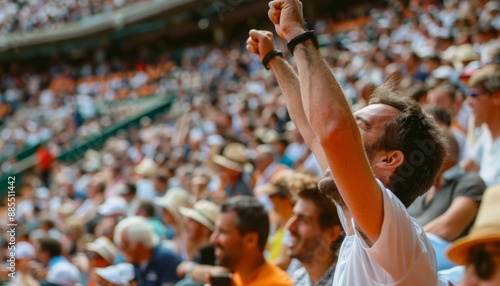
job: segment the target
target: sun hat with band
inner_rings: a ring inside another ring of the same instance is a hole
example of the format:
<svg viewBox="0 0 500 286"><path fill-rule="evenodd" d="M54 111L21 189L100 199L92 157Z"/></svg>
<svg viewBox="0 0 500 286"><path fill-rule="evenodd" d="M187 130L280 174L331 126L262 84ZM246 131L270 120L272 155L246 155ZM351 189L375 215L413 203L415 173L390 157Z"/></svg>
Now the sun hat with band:
<svg viewBox="0 0 500 286"><path fill-rule="evenodd" d="M212 158L213 162L218 165L231 170L239 172L244 172L246 165L249 161L248 153L246 148L243 144L237 143L228 143L224 149L222 155L214 155Z"/></svg>
<svg viewBox="0 0 500 286"><path fill-rule="evenodd" d="M109 263L112 264L114 263L116 255L117 255L118 251L117 247L113 244L113 242L106 237L100 237L95 240L95 241L87 243L84 250L94 252L98 254Z"/></svg>
<svg viewBox="0 0 500 286"><path fill-rule="evenodd" d="M447 255L450 260L458 264L463 265L467 263L467 259L471 248L484 243L495 242L500 242L500 184L487 189L484 194L482 200L475 222L468 235L453 242L447 252Z"/></svg>
<svg viewBox="0 0 500 286"><path fill-rule="evenodd" d="M191 195L185 189L178 187L173 187L168 189L164 196L160 198L155 200L155 204L163 208L169 212L174 218L179 224L182 218L180 212L180 207L187 207L191 206Z"/></svg>
<svg viewBox="0 0 500 286"><path fill-rule="evenodd" d="M215 221L217 216L219 212L219 206L211 201L205 200L200 200L193 205L193 208L189 208L181 207L180 212L183 216L191 219L201 224L206 227L212 231L214 231L215 227Z"/></svg>

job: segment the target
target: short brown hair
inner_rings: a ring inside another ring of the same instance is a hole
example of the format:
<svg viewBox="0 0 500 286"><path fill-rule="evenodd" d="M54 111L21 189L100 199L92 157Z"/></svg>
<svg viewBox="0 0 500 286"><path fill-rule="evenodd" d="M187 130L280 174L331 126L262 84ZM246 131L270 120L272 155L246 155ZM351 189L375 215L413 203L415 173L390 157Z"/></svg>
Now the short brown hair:
<svg viewBox="0 0 500 286"><path fill-rule="evenodd" d="M373 146L374 150L400 150L404 155L404 161L402 165L398 167L391 177L388 186L406 207L409 207L416 198L429 190L442 166L447 155L447 142L442 130L431 116L423 112L420 106L414 101L395 92L391 83L380 86L376 89L372 98L369 104L384 104L398 109L401 113L397 119L393 121L385 123L385 131Z"/></svg>

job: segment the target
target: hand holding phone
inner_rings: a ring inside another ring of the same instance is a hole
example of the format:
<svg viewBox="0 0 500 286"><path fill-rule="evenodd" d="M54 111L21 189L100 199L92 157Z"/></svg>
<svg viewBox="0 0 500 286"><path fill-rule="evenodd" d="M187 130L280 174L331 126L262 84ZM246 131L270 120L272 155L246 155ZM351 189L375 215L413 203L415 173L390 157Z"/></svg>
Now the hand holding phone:
<svg viewBox="0 0 500 286"><path fill-rule="evenodd" d="M213 286L233 286L232 275L233 274L228 273L224 273L222 274L212 274L210 277L210 285Z"/></svg>

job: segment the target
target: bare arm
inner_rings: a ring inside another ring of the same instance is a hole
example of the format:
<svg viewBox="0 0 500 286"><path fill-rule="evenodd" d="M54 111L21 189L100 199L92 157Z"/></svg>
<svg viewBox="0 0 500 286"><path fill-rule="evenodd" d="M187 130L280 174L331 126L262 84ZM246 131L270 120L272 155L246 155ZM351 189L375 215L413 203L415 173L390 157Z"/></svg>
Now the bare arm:
<svg viewBox="0 0 500 286"><path fill-rule="evenodd" d="M325 171L327 167L326 159L320 145L311 128L304 112L300 90L299 78L294 71L290 64L283 57L275 56L269 62L269 66L276 78L285 98L287 108L292 120L301 134L308 148L313 152L323 171ZM264 31L251 30L249 38L247 42L247 49L251 52L259 55L259 59L262 61L266 54L275 49L272 32Z"/></svg>
<svg viewBox="0 0 500 286"><path fill-rule="evenodd" d="M383 204L383 194L375 179L365 154L359 129L355 121L344 93L320 54L311 41L306 41L296 46L294 53L297 63L300 82L300 87L305 114L313 131L319 142L327 159L328 165L331 169L334 180L345 203L360 230L374 243L380 235L384 215ZM305 32L302 22L302 4L297 0L276 0L269 3L270 8L269 15L271 20L274 24L279 36L288 41Z"/></svg>
<svg viewBox="0 0 500 286"><path fill-rule="evenodd" d="M479 207L479 203L467 197L458 197L453 200L447 211L440 216L426 224L423 229L427 232L432 233L450 242L456 239L474 219L477 213Z"/></svg>
<svg viewBox="0 0 500 286"><path fill-rule="evenodd" d="M198 264L194 264L191 270L189 270L189 274L193 280L204 283L210 283L209 278L211 274L217 274L230 273L230 271L224 267ZM186 271L189 264L193 263L195 262L185 261L180 264L177 268L177 273L179 277L183 278L187 275Z"/></svg>
<svg viewBox="0 0 500 286"><path fill-rule="evenodd" d="M460 165L465 171L470 172L477 172L481 169L480 168L474 160L470 158L468 158L466 159L460 163Z"/></svg>

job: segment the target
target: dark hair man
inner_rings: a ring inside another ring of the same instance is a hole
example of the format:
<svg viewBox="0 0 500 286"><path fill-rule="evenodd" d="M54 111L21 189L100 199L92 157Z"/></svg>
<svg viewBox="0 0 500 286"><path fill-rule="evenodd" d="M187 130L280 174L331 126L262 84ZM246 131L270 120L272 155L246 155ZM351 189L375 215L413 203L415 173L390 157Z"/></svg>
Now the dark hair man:
<svg viewBox="0 0 500 286"><path fill-rule="evenodd" d="M291 278L282 270L271 263L266 261L264 257L264 250L268 238L270 225L269 221L268 214L264 208L255 198L249 197L235 197L230 199L221 205L220 213L216 220L215 230L211 237L211 241L215 248L216 261L218 265L225 267L234 271L233 280L235 285L255 286L266 285L284 286L293 285Z"/></svg>
<svg viewBox="0 0 500 286"><path fill-rule="evenodd" d="M416 220L410 217L406 208L418 197L430 188L440 169L446 155L446 142L440 129L431 117L423 113L418 104L400 96L386 86L375 90L369 105L359 110L353 115L342 89L319 52L317 39L314 33L306 31L303 24L302 2L295 0L277 0L269 3L269 16L279 36L289 42L288 46L296 59L300 81L286 62L280 56L266 57L274 48L271 33L251 31L247 48L267 61L263 64L272 69L283 91L290 115L324 170L329 169L324 180L320 184L321 190L338 203L340 217L347 234L340 252L333 285L368 285L379 284L420 285L434 285L438 283L434 251L421 227Z"/></svg>

